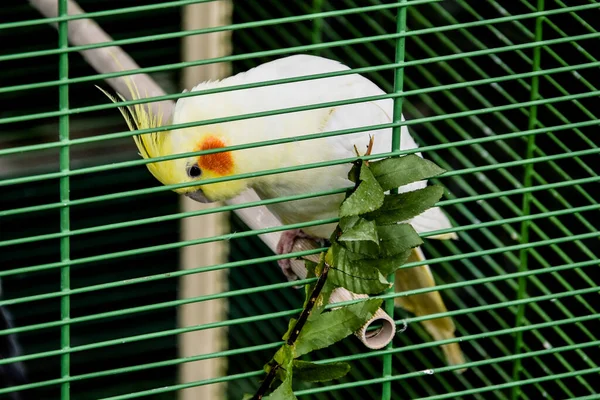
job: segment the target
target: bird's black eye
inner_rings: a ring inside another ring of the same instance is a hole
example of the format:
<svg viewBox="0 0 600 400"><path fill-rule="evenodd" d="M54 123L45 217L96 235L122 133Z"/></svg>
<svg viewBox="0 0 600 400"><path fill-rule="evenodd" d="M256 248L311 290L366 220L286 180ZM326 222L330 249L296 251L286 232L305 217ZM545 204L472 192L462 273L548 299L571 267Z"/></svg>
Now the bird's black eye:
<svg viewBox="0 0 600 400"><path fill-rule="evenodd" d="M192 165L188 170L188 175L192 178L196 178L200 176L201 174L201 170L199 166L197 165Z"/></svg>

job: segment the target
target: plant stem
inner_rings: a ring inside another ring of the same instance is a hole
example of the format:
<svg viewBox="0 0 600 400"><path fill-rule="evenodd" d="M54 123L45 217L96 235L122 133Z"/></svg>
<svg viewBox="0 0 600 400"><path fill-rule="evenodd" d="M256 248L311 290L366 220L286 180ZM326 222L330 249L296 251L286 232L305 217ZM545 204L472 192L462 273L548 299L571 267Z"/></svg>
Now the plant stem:
<svg viewBox="0 0 600 400"><path fill-rule="evenodd" d="M282 366L273 360L273 364L272 367L263 381L256 393L252 398L252 400L261 400L265 394L272 384L276 376L277 370Z"/></svg>
<svg viewBox="0 0 600 400"><path fill-rule="evenodd" d="M287 345L291 346L295 343L301 331L308 319L316 301L320 294L325 284L327 277L329 266L327 263L324 263L324 268L312 291L306 306L303 310L294 327L287 341Z"/></svg>
<svg viewBox="0 0 600 400"><path fill-rule="evenodd" d="M293 346L295 342L298 338L311 313L318 298L325 284L330 266L326 262L324 265L323 270L312 291L308 301L295 324L286 343L289 346ZM255 394L252 398L252 400L261 400L273 383L276 377L276 372L281 366L277 361L272 360L270 370Z"/></svg>

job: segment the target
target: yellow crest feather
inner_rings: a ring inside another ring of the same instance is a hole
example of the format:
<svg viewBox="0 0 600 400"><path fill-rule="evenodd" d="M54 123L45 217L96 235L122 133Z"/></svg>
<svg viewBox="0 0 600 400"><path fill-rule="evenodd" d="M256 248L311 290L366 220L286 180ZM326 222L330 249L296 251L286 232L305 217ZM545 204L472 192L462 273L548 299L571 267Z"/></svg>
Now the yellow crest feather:
<svg viewBox="0 0 600 400"><path fill-rule="evenodd" d="M163 123L163 116L160 108L157 114L153 112L151 107L147 104L136 104L118 108L131 131L156 128L161 127ZM146 159L158 157L171 154L170 144L168 140L169 131L161 131L132 136L142 158ZM164 184L168 184L179 183L173 178L172 162L168 161L148 163L147 165L148 170L160 181ZM131 96L132 100L137 100L142 98L136 85L129 77L123 77ZM118 103L119 100L100 87L95 86L101 91L114 103ZM121 101L127 101L121 94L117 93L117 95Z"/></svg>

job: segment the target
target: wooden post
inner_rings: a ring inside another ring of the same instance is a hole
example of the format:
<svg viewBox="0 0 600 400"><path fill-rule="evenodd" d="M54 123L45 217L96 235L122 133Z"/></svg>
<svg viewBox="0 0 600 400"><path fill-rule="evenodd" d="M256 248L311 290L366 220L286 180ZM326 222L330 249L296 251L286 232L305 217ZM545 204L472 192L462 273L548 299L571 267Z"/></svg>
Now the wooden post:
<svg viewBox="0 0 600 400"><path fill-rule="evenodd" d="M184 31L231 24L231 0L221 0L213 2L190 5L183 8L182 23ZM231 54L231 32L218 32L208 34L189 36L182 39L182 60L188 61L218 57ZM179 338L179 357L187 357L224 350L226 346L227 332L225 327L182 334ZM227 287L227 271L221 270L185 276L180 279L180 298L191 298L225 291ZM186 327L224 320L227 316L227 300L222 299L184 305L179 308L179 326ZM188 246L181 249L181 269L187 269L218 264L227 261L227 242L222 241L196 246ZM228 229L228 214L218 213L181 220L181 241L224 234ZM219 358L180 364L179 374L181 384L221 376L226 373L226 358ZM231 67L227 62L187 68L183 72L182 86L188 90L200 82L211 79L219 79L230 75ZM224 383L184 389L179 392L179 400L216 399L226 398L226 387ZM181 211L189 211L216 207L222 204L202 204L181 196Z"/></svg>

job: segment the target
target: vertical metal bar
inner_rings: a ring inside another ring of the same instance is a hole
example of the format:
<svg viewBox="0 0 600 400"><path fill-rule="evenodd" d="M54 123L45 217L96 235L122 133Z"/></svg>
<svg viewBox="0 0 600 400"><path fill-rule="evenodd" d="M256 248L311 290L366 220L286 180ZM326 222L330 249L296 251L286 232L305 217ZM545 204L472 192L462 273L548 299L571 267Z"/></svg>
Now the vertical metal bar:
<svg viewBox="0 0 600 400"><path fill-rule="evenodd" d="M531 162L530 164L525 165L523 183L524 188L532 186L532 179L534 171L534 167ZM524 244L529 241L529 236L530 220L526 220L521 223L520 232L520 243ZM528 270L528 265L529 249L522 249L520 252L519 272ZM518 281L517 295L517 299L522 299L526 296L527 284L527 277L520 277ZM539 71L541 62L541 46L536 46L533 52L533 62L532 67L533 71ZM534 105L530 109L528 124L528 131L536 128L538 107ZM539 91L539 76L535 75L532 79L530 98L532 101L538 99ZM532 198L532 193L525 193L522 202L522 215L529 215ZM536 18L535 37L535 41L538 42L542 40L542 32L544 17L540 16ZM529 159L533 157L535 148L535 135L531 135L528 139L525 159ZM520 304L517 310L515 323L515 327L520 327L525 316L526 304ZM513 382L518 381L521 370L521 359L517 358L513 364L512 378ZM515 349L514 354L519 354L523 346L523 332L519 331L516 335L515 340ZM519 386L514 386L511 390L511 399L516 400L519 396ZM545 5L544 0L537 0L537 11L544 11Z"/></svg>
<svg viewBox="0 0 600 400"><path fill-rule="evenodd" d="M406 33L406 28L407 0L399 0L401 6L397 9L396 33ZM401 36L396 40L395 55L395 63L403 63L405 59L405 37ZM403 91L404 77L404 69L401 67L394 70L394 93L400 93ZM402 121L402 115L403 97L396 97L394 101L393 123ZM383 356L383 378L392 376L392 354L389 353ZM401 127L394 127L392 139L392 151L399 150L401 141ZM382 393L382 400L389 400L392 398L391 385L391 380L383 382ZM392 318L394 314L394 299L387 299L385 302L385 310ZM393 285L385 292L390 293L394 293L394 275L392 274L387 278ZM386 348L391 349L394 342L390 342ZM395 189L392 193L398 193Z"/></svg>
<svg viewBox="0 0 600 400"><path fill-rule="evenodd" d="M65 114L59 117L59 139L62 144L59 151L59 163L61 172L69 172L70 164L70 150L68 142L69 138L69 116ZM64 49L68 48L68 21L61 21L58 25L59 48ZM69 90L68 83L59 85L59 107L61 111L69 109ZM65 205L60 210L60 232L68 232L70 228L70 207ZM59 79L63 81L68 79L68 53L64 52L59 55ZM70 261L70 236L65 236L60 239L60 253L61 261ZM60 201L65 202L69 200L70 184L69 176L60 177ZM69 295L63 295L61 299L60 312L62 321L68 321L70 317L70 299ZM60 278L61 291L70 290L70 266L61 267ZM70 324L63 324L61 328L61 350L68 350L70 346ZM67 378L70 374L70 353L63 353L61 357L61 378ZM70 400L70 382L63 382L61 386L61 400ZM67 0L59 0L58 5L58 16L66 16L68 8Z"/></svg>

